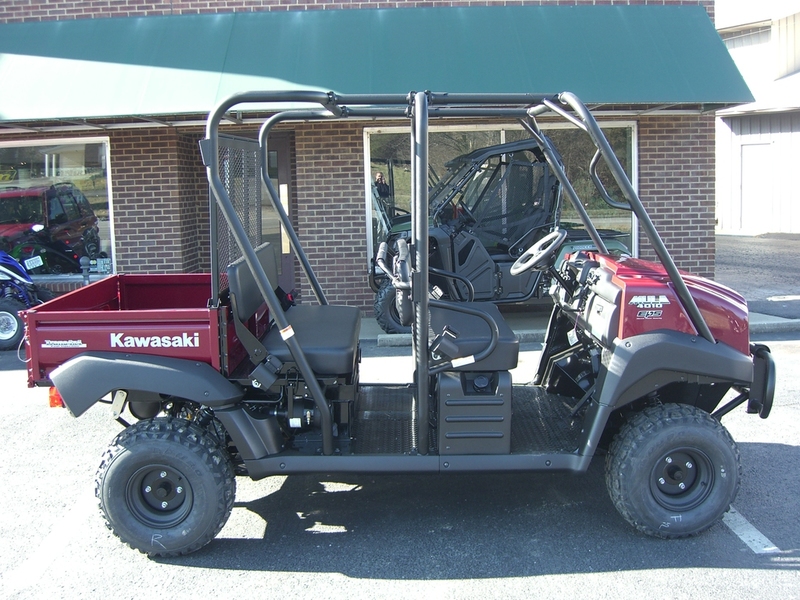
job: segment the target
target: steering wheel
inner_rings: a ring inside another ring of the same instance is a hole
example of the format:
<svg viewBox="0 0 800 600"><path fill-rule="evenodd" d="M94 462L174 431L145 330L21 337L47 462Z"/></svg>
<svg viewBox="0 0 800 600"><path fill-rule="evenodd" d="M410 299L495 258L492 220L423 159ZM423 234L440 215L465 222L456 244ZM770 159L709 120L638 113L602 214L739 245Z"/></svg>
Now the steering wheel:
<svg viewBox="0 0 800 600"><path fill-rule="evenodd" d="M510 274L513 276L519 275L531 269L540 271L544 271L551 267L557 252L567 237L567 233L565 230L557 229L541 239L527 250L515 261L510 270Z"/></svg>

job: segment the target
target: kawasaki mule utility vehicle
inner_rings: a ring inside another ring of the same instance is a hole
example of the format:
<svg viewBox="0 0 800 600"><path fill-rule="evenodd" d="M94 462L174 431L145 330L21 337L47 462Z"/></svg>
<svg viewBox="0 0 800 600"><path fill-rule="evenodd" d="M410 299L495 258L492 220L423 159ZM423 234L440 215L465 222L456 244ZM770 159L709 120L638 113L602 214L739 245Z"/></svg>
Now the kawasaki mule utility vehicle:
<svg viewBox="0 0 800 600"><path fill-rule="evenodd" d="M769 349L749 342L747 305L740 295L713 282L679 272L593 116L574 95L454 95L430 93L349 96L303 91L240 94L223 102L210 114L201 150L215 200L236 246L214 237L211 275L116 275L26 311L30 385L53 385L75 417L102 400L125 426L103 458L96 479L96 493L107 524L122 541L152 556L171 556L192 552L214 539L233 509L236 475L254 478L301 473L431 473L564 471L585 472L600 448L605 448L608 493L622 516L643 533L669 538L693 535L713 525L728 509L740 486L739 451L719 419L739 405L766 418L773 399L775 372ZM266 172L267 134L280 121L356 118L407 118L411 125L414 191L411 235L389 266L399 312L412 315L414 377L411 385L359 385L359 308L330 305ZM598 251L579 251L554 264L565 234L557 227L517 257L509 275L545 270L553 277L553 308L534 385L514 385L510 371L517 366L519 343L494 303L445 302L429 296L427 146L429 121L440 117L523 119ZM233 106L270 103L311 103L317 107L279 112L263 123L259 139L263 178L317 302L283 308L278 292L275 251L268 243L254 248L230 197L242 184L231 176L218 124ZM597 176L592 178L611 207L633 211L659 257L658 264L609 253L537 120L542 115L561 117L585 132L598 149L590 171L604 160L624 197L611 199ZM238 246L240 258L221 261L220 249ZM212 234L219 229L212 209Z"/></svg>

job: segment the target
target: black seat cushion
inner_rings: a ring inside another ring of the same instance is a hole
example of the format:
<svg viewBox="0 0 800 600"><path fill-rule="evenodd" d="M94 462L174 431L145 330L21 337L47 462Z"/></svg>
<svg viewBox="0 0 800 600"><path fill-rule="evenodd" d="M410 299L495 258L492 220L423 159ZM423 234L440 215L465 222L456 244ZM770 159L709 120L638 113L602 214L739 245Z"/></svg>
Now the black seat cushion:
<svg viewBox="0 0 800 600"><path fill-rule="evenodd" d="M449 308L430 307L431 329L438 335L447 324L458 333L458 338L453 341L459 348L461 357L473 355L484 349L490 340L491 332L489 326L482 318L458 312ZM503 371L512 369L517 366L519 351L519 342L515 334L506 323L496 305L487 303L462 303L467 307L480 310L492 317L498 323L499 339L497 346L489 356L475 363L454 369L461 371Z"/></svg>
<svg viewBox="0 0 800 600"><path fill-rule="evenodd" d="M289 309L285 315L313 371L318 374L335 375L352 373L356 362L360 330L360 311L357 307L322 305L297 305ZM263 342L268 352L285 363L292 362L293 357L274 323Z"/></svg>
<svg viewBox="0 0 800 600"><path fill-rule="evenodd" d="M348 375L353 373L356 365L360 328L360 310L354 307L322 305L298 305L290 308L285 314L313 371L320 375ZM241 258L228 266L227 273L230 290L236 301L236 315L242 323L246 323L264 301L255 279L245 260ZM294 362L289 349L274 323L262 341L268 353L274 355L283 363ZM277 265L274 248L267 242L255 249L256 255L271 285L275 285L277 281Z"/></svg>
<svg viewBox="0 0 800 600"><path fill-rule="evenodd" d="M237 316L242 323L246 323L249 319L264 302L263 297L252 273L244 258L244 256L229 265L227 269L227 276L231 293L235 296ZM259 262L265 272L271 286L277 286L277 264L274 249L269 242L266 242L254 249Z"/></svg>

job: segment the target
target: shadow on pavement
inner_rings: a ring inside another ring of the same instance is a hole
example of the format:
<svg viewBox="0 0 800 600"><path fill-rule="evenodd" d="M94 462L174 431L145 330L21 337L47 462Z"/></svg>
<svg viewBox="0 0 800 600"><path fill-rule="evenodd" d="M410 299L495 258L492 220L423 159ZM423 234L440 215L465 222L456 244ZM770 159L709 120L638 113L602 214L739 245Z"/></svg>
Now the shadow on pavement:
<svg viewBox="0 0 800 600"><path fill-rule="evenodd" d="M253 501L236 503L236 508L254 512L266 522L265 535L257 539L218 539L196 554L163 562L203 568L340 573L353 578L431 580L524 577L531 575L710 567L800 570L800 539L779 540L792 549L777 555L753 555L723 523L698 536L681 540L659 540L638 533L619 516L608 497L604 481L602 458L597 458L583 477L566 474L403 475L399 476L288 477L278 491ZM773 444L740 444L743 455L781 455L787 464L796 464L800 457L800 448ZM774 481L769 490L759 489L777 502L788 501L789 490L772 490ZM780 520L794 518L782 511Z"/></svg>

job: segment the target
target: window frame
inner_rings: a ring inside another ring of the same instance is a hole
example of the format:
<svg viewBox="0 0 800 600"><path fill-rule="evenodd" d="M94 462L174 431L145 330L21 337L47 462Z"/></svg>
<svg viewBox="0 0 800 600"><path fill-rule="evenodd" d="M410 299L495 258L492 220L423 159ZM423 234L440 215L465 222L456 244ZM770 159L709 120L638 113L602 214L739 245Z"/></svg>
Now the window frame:
<svg viewBox="0 0 800 600"><path fill-rule="evenodd" d="M364 126L363 133L365 185L364 192L365 223L367 248L371 251L374 246L373 231L372 180L371 135L404 133L408 135L408 127L402 125ZM629 176L633 187L638 195L639 187L638 167L639 155L638 148L639 142L638 121L628 119L599 120L600 129L621 128L631 129L631 172ZM522 126L511 123L503 124L491 124L447 125L433 126L429 128L429 133L465 131L500 131L500 144L505 143L506 139L505 131L523 131ZM636 258L639 254L638 218L631 212L631 254ZM575 129L572 124L560 122L539 123L543 131L561 129ZM366 261L369 270L373 256L367 255Z"/></svg>

